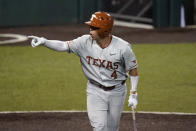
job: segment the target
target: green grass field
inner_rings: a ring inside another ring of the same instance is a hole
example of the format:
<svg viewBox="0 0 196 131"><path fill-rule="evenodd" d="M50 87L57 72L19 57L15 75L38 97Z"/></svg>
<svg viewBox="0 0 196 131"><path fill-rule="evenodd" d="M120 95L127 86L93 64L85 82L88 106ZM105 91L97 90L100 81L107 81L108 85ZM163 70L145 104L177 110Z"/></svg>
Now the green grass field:
<svg viewBox="0 0 196 131"><path fill-rule="evenodd" d="M59 52L55 52L44 47L31 48L33 47L19 47L0 46L0 111L20 111L55 110L86 110L86 83L87 81L82 72L80 65L79 59L76 55ZM196 113L196 47L196 43L191 44L137 44L132 46L133 49L137 57L139 64L139 71L140 79L138 87L138 94L139 104L137 110L140 111L152 111L175 112L189 112ZM130 110L127 106L127 99L123 110Z"/></svg>

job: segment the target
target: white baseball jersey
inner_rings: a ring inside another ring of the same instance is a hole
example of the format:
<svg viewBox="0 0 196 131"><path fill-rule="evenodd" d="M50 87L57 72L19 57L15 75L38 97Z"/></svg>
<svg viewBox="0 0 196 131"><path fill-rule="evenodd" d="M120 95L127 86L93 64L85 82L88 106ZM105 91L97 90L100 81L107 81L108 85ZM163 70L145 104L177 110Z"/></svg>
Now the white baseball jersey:
<svg viewBox="0 0 196 131"><path fill-rule="evenodd" d="M84 35L80 37L71 41L66 41L69 46L70 52L72 52L80 57L80 61L82 66L82 69L84 73L88 80L92 80L97 82L107 87L108 86L112 86L120 84L124 80L126 80L127 76L127 72L132 69L137 67L136 57L135 56L131 48L129 43L113 35L112 38L111 42L108 47L102 49L90 35Z"/></svg>

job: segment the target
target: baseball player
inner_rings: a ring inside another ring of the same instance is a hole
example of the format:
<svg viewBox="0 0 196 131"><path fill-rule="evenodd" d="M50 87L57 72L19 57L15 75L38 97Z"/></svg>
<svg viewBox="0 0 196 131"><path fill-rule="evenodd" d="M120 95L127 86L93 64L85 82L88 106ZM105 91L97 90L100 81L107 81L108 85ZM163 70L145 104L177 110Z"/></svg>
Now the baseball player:
<svg viewBox="0 0 196 131"><path fill-rule="evenodd" d="M126 84L125 82L128 77L130 78L130 93L128 101L128 106L136 108L137 104L137 86L138 82L137 61L135 56L131 48L129 43L116 36L112 35L111 33L113 26L113 18L108 13L104 12L96 12L91 16L90 21L84 23L89 26L90 31L89 35L84 35L73 40L69 41L47 40L46 38L34 36L29 36L29 38L32 38L31 45L34 47L42 45L54 50L64 52L73 53L80 57L80 60L83 72L88 80L87 87L87 109L88 115L93 131L118 131L120 118L126 96Z"/></svg>

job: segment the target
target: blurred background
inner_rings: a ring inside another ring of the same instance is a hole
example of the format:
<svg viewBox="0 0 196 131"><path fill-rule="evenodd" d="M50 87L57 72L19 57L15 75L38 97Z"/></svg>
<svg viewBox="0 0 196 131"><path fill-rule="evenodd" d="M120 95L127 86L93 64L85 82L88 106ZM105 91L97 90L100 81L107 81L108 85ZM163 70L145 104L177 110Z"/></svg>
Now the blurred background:
<svg viewBox="0 0 196 131"><path fill-rule="evenodd" d="M130 43L138 60L139 66L140 81L138 85L138 94L139 102L138 111L187 112L196 113L196 94L195 96L196 88L196 62L195 58L196 54L196 28L194 28L196 24L196 0L0 0L0 96L0 111L10 111L65 110L86 110L86 94L85 89L87 81L82 72L79 59L72 54L70 55L49 50L41 46L36 48L32 48L26 36L32 35L64 41L71 40L84 34L88 34L89 30L83 21L87 21L95 11L105 11L111 14L115 20L115 25L112 33ZM123 110L130 110L127 106L127 99Z"/></svg>
<svg viewBox="0 0 196 131"><path fill-rule="evenodd" d="M42 46L36 48L32 48L27 36L33 35L53 40L67 41L89 33L88 27L83 23L91 18L91 14L97 11L105 11L111 14L114 19L114 28L112 34L117 36L129 42L137 58L139 67L138 68L139 72L138 95L137 118L138 130L143 131L196 131L196 74L196 12L196 0L0 0L0 131L56 131L74 131L80 129L80 131L86 131L91 130L86 112L86 90L85 89L87 81L81 69L79 58L72 54L61 53L50 50ZM120 131L129 131L132 129L130 113L123 113L120 127ZM34 114L11 114L18 111L55 111L56 113ZM85 111L78 113L65 113L55 114L60 111ZM128 93L125 103L124 110L129 112L128 101ZM153 115L149 112L162 112L162 115ZM182 114L174 117L173 112L178 112ZM129 87L129 81L127 80L127 87Z"/></svg>
<svg viewBox="0 0 196 131"><path fill-rule="evenodd" d="M137 23L144 25L144 27L150 28L169 27L183 27L192 25L196 24L196 0L0 0L0 27L16 26L43 25L52 25L72 23L82 23L87 20L88 20L92 13L96 11L106 11L110 13L115 19L115 24L119 24L123 25L132 26L132 24Z"/></svg>

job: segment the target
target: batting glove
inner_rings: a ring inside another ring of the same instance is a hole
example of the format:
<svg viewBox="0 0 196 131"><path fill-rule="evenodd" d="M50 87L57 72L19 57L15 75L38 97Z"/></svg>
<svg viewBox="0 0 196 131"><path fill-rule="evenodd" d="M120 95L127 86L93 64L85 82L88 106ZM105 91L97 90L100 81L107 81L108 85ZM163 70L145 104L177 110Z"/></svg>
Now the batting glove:
<svg viewBox="0 0 196 131"><path fill-rule="evenodd" d="M128 101L128 106L130 107L134 106L133 107L135 110L138 103L137 98L137 93L133 94L130 94Z"/></svg>
<svg viewBox="0 0 196 131"><path fill-rule="evenodd" d="M29 36L27 37L32 39L31 43L32 47L34 47L38 46L42 44L45 44L46 39L42 37L33 36Z"/></svg>

